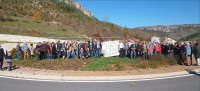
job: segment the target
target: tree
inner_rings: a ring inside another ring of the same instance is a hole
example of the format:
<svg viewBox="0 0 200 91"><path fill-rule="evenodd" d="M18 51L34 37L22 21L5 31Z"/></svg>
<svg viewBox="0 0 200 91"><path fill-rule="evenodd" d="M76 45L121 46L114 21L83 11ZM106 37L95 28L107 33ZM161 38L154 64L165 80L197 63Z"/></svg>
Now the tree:
<svg viewBox="0 0 200 91"><path fill-rule="evenodd" d="M38 24L41 20L41 14L37 9L34 13L33 17L34 21L36 21Z"/></svg>

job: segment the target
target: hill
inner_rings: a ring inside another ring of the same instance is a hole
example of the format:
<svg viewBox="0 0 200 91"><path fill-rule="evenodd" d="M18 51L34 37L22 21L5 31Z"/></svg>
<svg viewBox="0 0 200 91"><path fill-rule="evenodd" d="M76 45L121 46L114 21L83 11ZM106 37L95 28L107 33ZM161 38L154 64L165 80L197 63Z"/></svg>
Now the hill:
<svg viewBox="0 0 200 91"><path fill-rule="evenodd" d="M193 34L180 39L180 41L184 41L193 40L200 40L200 31L198 32Z"/></svg>
<svg viewBox="0 0 200 91"><path fill-rule="evenodd" d="M121 27L112 23L105 21L101 21L95 18L92 13L84 8L80 3L70 0L0 0L0 33L4 34L25 35L29 36L48 37L54 38L71 39L81 40L85 38L86 40L89 37L94 37L99 36L104 37L104 40L113 39L121 39L136 38L144 40L149 40L151 36L156 35L162 38L167 37L171 37L175 39L179 39L188 35L196 33L199 27L182 27L176 28L173 32L159 31L155 31L151 29L147 28L132 28ZM169 26L172 27L174 26Z"/></svg>
<svg viewBox="0 0 200 91"><path fill-rule="evenodd" d="M199 28L200 28L199 24L182 24L178 25L170 25L166 26L162 25L153 26L139 27L135 29L139 29L147 32L151 32L159 36L171 37L172 38L178 40L182 38L185 38L187 36L192 35L198 32L199 32Z"/></svg>
<svg viewBox="0 0 200 91"><path fill-rule="evenodd" d="M99 34L100 35L104 37L120 37L120 32L118 32L120 28L118 26L108 22L104 22L100 21L94 17L93 16L89 16L83 13L85 11L81 11L81 9L78 9L74 6L58 0L2 0L0 4L0 21L1 19L0 26L0 32L3 33L7 34L26 35L32 36L49 37L59 37L72 38L70 37L77 38L82 38L83 35L90 36ZM128 32L130 31L126 31L126 33ZM121 30L124 31L126 30Z"/></svg>

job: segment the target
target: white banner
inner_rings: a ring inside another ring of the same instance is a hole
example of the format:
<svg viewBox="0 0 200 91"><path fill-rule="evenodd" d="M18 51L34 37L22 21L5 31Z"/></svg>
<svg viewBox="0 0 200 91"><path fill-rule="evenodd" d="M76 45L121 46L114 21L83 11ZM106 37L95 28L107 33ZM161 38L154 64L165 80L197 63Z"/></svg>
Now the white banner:
<svg viewBox="0 0 200 91"><path fill-rule="evenodd" d="M156 42L160 43L160 38L158 37L151 37L151 42Z"/></svg>
<svg viewBox="0 0 200 91"><path fill-rule="evenodd" d="M104 55L104 57L108 57L117 56L119 55L119 40L115 41L110 41L102 42L102 52Z"/></svg>

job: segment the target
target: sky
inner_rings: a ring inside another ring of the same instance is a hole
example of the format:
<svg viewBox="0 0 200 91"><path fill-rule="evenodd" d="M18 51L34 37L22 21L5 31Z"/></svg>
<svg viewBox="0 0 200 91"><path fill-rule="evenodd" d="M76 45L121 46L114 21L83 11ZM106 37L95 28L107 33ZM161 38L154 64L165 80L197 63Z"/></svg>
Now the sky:
<svg viewBox="0 0 200 91"><path fill-rule="evenodd" d="M185 24L199 24L200 22L200 0L76 0L76 1L81 3L85 8L93 13L96 18L102 21L106 21L111 22L120 26L131 28L146 26L161 25Z"/></svg>

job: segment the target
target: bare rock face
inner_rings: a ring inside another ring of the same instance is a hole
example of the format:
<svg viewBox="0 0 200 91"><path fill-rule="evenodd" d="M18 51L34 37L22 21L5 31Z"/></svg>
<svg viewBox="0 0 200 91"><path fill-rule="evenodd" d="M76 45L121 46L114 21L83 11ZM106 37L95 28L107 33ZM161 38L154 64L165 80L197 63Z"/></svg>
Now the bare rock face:
<svg viewBox="0 0 200 91"><path fill-rule="evenodd" d="M172 32L176 30L179 30L185 28L199 28L199 24L182 24L180 25L171 25L167 26L161 25L154 26L140 27L136 28L138 29L150 31L157 31L168 32Z"/></svg>
<svg viewBox="0 0 200 91"><path fill-rule="evenodd" d="M80 10L86 15L90 17L93 17L93 13L85 9L84 6L82 6L79 2L75 2L70 0L65 0L65 3L73 6Z"/></svg>

